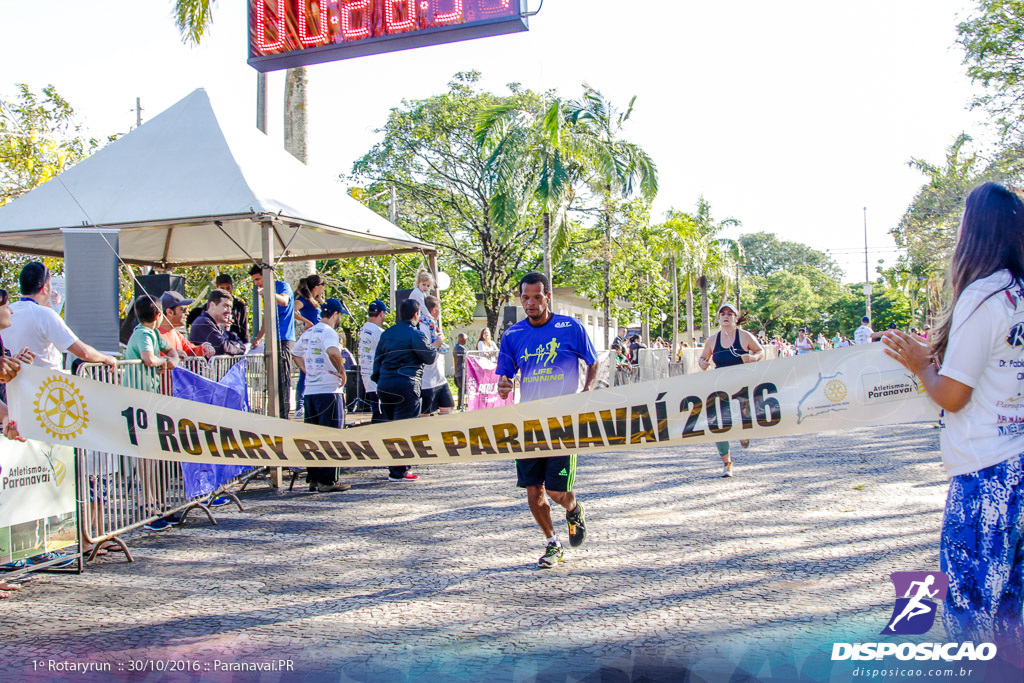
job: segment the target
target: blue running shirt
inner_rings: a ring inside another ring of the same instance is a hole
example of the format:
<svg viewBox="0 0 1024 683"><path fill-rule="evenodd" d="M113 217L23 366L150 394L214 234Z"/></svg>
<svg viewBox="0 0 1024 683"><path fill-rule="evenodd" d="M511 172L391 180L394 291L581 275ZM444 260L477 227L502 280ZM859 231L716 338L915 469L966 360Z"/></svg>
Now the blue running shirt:
<svg viewBox="0 0 1024 683"><path fill-rule="evenodd" d="M534 327L526 320L520 321L508 329L503 335L497 361L497 375L514 378L518 371L521 375L520 400L524 402L575 393L579 390L579 360L589 365L597 361L595 349L584 327L575 318L556 314L542 327Z"/></svg>

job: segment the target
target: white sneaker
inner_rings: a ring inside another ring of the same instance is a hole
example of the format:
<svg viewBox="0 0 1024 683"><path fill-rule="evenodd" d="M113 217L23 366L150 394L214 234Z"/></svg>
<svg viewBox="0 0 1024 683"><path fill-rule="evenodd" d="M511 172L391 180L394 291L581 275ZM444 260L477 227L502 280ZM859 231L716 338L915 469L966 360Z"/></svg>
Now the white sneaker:
<svg viewBox="0 0 1024 683"><path fill-rule="evenodd" d="M732 462L724 464L723 468L723 472L721 476L724 478L729 478L733 477Z"/></svg>
<svg viewBox="0 0 1024 683"><path fill-rule="evenodd" d="M293 414L295 419L304 419L304 409L302 408L298 408Z"/></svg>

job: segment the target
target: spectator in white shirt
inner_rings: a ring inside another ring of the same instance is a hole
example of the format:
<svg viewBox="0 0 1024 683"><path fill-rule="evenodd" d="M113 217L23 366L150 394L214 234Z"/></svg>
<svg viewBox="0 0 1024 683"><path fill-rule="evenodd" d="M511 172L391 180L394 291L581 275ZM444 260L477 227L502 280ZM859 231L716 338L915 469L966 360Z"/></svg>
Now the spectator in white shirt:
<svg viewBox="0 0 1024 683"><path fill-rule="evenodd" d="M86 362L102 363L115 368L117 363L116 358L98 351L80 340L57 313L48 306L52 296L51 274L42 262L30 262L22 268L19 279L22 298L10 305L13 316L11 327L3 331L3 340L6 347L16 349L26 348L35 354L34 365L58 371L62 369L62 352L68 352Z"/></svg>
<svg viewBox="0 0 1024 683"><path fill-rule="evenodd" d="M870 343L874 332L870 326L870 319L867 315L862 318L862 323L855 332L854 337L854 344L858 345Z"/></svg>
<svg viewBox="0 0 1024 683"><path fill-rule="evenodd" d="M359 339L359 367L365 393L365 400L371 405L371 423L377 423L385 421L380 408L380 404L377 392L377 384L370 379L377 346L383 331L383 326L386 315L390 311L387 305L381 300L375 300L368 305L368 320L361 329Z"/></svg>

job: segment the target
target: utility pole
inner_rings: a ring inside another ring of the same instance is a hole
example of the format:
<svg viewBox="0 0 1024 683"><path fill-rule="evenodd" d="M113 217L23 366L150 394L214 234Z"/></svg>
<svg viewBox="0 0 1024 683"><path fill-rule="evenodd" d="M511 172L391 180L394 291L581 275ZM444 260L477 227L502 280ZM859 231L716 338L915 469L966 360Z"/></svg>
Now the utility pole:
<svg viewBox="0 0 1024 683"><path fill-rule="evenodd" d="M142 111L141 104L141 98L137 97L136 100L136 128L141 127L142 123L141 112Z"/></svg>
<svg viewBox="0 0 1024 683"><path fill-rule="evenodd" d="M872 288L869 273L868 253L867 230L867 223L866 216L867 208L863 207L864 225L865 276L865 287L864 289L866 301L866 311L865 315L869 318L872 318L871 303Z"/></svg>

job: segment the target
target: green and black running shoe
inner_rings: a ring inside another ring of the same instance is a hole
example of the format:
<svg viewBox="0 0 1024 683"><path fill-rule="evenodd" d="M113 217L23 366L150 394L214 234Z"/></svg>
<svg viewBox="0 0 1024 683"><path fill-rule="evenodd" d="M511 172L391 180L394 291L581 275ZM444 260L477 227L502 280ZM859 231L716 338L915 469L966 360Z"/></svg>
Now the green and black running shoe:
<svg viewBox="0 0 1024 683"><path fill-rule="evenodd" d="M553 541L547 544L545 553L538 561L539 568L554 568L563 557L563 547L558 543Z"/></svg>
<svg viewBox="0 0 1024 683"><path fill-rule="evenodd" d="M578 547L584 543L586 537L585 518L584 508L581 502L577 501L576 506L573 511L566 513L566 520L568 525L569 541L571 547Z"/></svg>

